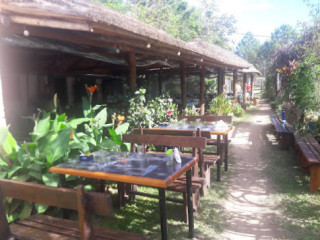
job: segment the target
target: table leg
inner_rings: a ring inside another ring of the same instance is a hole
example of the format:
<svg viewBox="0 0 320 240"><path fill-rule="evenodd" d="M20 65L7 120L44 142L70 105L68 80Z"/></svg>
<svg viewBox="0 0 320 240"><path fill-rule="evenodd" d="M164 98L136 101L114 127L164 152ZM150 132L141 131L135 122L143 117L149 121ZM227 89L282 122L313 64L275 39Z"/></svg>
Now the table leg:
<svg viewBox="0 0 320 240"><path fill-rule="evenodd" d="M193 209L192 191L192 181L191 170L188 170L186 173L187 192L187 198L188 208L188 212L189 230L189 238L194 238L194 226Z"/></svg>
<svg viewBox="0 0 320 240"><path fill-rule="evenodd" d="M224 137L225 145L225 171L228 171L228 135L227 133Z"/></svg>
<svg viewBox="0 0 320 240"><path fill-rule="evenodd" d="M220 158L217 163L217 181L220 181L221 179L221 173L222 157L223 159L221 152L222 154L221 147L221 137L219 134L217 137L217 153L220 157Z"/></svg>
<svg viewBox="0 0 320 240"><path fill-rule="evenodd" d="M160 216L161 230L162 240L167 240L167 221L166 208L166 204L165 189L161 188L159 188L159 198Z"/></svg>

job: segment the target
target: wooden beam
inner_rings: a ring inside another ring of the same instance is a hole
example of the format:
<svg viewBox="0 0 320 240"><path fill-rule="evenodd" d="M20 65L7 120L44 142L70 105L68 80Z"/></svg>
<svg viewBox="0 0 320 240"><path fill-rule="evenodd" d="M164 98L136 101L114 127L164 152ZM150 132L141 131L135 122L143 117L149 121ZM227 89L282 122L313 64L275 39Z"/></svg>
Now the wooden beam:
<svg viewBox="0 0 320 240"><path fill-rule="evenodd" d="M186 66L185 62L181 62L180 64L180 68L181 72L180 70L181 86L181 109L185 109L186 107L187 100L186 95L187 95L186 90Z"/></svg>
<svg viewBox="0 0 320 240"><path fill-rule="evenodd" d="M223 68L219 68L218 71L218 95L222 94L223 92L223 84L225 80L225 72Z"/></svg>
<svg viewBox="0 0 320 240"><path fill-rule="evenodd" d="M129 52L128 56L129 68L129 86L131 90L134 90L136 86L136 62L135 53L133 52Z"/></svg>
<svg viewBox="0 0 320 240"><path fill-rule="evenodd" d="M247 74L245 73L243 73L243 103L246 103L247 101L246 97L246 93L247 79Z"/></svg>
<svg viewBox="0 0 320 240"><path fill-rule="evenodd" d="M252 73L250 74L251 78L251 87L250 98L253 99L253 95L254 81L254 74Z"/></svg>
<svg viewBox="0 0 320 240"><path fill-rule="evenodd" d="M205 111L205 67L203 66L201 66L200 83L200 115L204 115Z"/></svg>
<svg viewBox="0 0 320 240"><path fill-rule="evenodd" d="M238 78L238 72L235 68L235 70L233 70L233 92L234 98L236 101L237 97L236 86Z"/></svg>

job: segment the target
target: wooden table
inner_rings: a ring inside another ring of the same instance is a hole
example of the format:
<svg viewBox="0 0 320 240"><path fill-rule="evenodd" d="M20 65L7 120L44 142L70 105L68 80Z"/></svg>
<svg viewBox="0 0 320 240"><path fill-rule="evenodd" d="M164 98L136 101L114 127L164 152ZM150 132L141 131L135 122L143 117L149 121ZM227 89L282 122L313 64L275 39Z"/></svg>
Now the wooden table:
<svg viewBox="0 0 320 240"><path fill-rule="evenodd" d="M189 237L194 238L194 221L193 217L191 183L191 168L198 162L197 158L189 157L181 157L182 162L178 163L174 161L170 162L166 155L152 154L126 153L107 152L102 151L100 155L101 158L93 161L84 161L72 160L50 168L50 172L62 174L66 174L83 177L100 179L147 186L158 188L159 195L160 218L162 239L167 239L167 227L166 204L165 188L179 177L186 171L187 193L189 224Z"/></svg>
<svg viewBox="0 0 320 240"><path fill-rule="evenodd" d="M211 135L217 135L217 154L221 156L221 150L220 145L221 141L221 137L222 135L224 140L225 154L224 158L225 160L225 171L228 171L228 136L229 132L234 128L231 126L226 127L228 128L224 128L218 129L215 124L207 124L203 123L197 124L186 124L183 126L182 124L174 123L173 124L169 124L165 126L157 126L153 128L156 129L163 129L184 130L196 131L198 127L202 131L210 131ZM218 180L220 180L220 176L217 176Z"/></svg>

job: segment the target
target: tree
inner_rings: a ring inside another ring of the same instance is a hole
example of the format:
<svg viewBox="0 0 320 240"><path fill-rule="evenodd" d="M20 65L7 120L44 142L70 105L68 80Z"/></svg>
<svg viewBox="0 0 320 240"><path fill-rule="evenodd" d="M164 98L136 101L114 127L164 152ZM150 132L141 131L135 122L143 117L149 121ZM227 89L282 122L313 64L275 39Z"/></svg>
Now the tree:
<svg viewBox="0 0 320 240"><path fill-rule="evenodd" d="M298 35L296 29L289 25L283 24L285 25L281 25L278 29L277 27L271 35L271 42L273 42L276 46L290 44L294 42L297 39Z"/></svg>
<svg viewBox="0 0 320 240"><path fill-rule="evenodd" d="M258 52L260 47L260 42L255 38L251 32L247 32L242 39L237 45L235 53L241 57L245 59L249 62L253 64L256 63L257 57Z"/></svg>
<svg viewBox="0 0 320 240"><path fill-rule="evenodd" d="M223 46L227 46L228 36L231 35L235 30L235 20L233 16L223 15L220 14L215 4L215 0L201 0L201 3L199 7L190 6L187 1L183 0L102 0L98 0L98 1L111 8L122 12L132 16L152 26L165 31L167 33L175 37L185 41L189 41L196 38L199 38L205 41Z"/></svg>

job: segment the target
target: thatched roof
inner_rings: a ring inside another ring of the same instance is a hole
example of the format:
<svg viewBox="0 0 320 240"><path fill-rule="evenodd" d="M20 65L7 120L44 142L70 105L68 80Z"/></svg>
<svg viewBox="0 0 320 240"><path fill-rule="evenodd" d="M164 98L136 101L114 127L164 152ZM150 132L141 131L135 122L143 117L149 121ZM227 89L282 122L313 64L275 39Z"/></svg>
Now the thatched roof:
<svg viewBox="0 0 320 240"><path fill-rule="evenodd" d="M188 45L192 47L197 47L203 49L205 49L208 55L215 56L216 59L221 62L227 62L231 65L238 66L243 66L243 68L248 68L251 64L245 60L231 52L231 51L225 49L219 46L205 42L200 39L196 39L188 43Z"/></svg>
<svg viewBox="0 0 320 240"><path fill-rule="evenodd" d="M247 73L252 73L260 75L259 76L263 74L253 66L255 65L249 65L251 66L247 69L243 69L238 72Z"/></svg>
<svg viewBox="0 0 320 240"><path fill-rule="evenodd" d="M131 51L142 54L147 55L173 59L179 61L184 61L188 64L192 64L196 63L208 66L228 67L232 68L241 69L249 67L248 63L230 52L217 46L211 45L208 52L207 43L196 44L184 42L173 37L160 30L150 26L135 19L112 10L106 7L96 4L89 0L1 0L0 13L0 20L4 26L14 33L23 33L23 28L26 26L30 27L30 36L43 37L49 39L68 41L78 44L88 45L95 47L113 49L118 48L124 51ZM148 43L152 46L149 48L145 47Z"/></svg>

